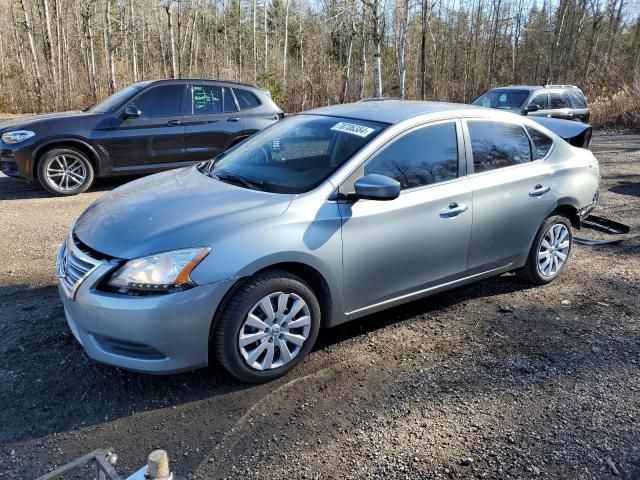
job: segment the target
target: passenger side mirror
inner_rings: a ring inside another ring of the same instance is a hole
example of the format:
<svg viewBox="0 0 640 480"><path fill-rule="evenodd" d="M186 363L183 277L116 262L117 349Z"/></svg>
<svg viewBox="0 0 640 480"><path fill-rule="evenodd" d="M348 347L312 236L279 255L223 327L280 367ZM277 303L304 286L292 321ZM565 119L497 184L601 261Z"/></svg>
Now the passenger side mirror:
<svg viewBox="0 0 640 480"><path fill-rule="evenodd" d="M394 179L383 175L375 174L369 174L359 179L354 183L355 191L355 196L359 199L382 200L380 201L392 200L398 197L400 193L400 183Z"/></svg>
<svg viewBox="0 0 640 480"><path fill-rule="evenodd" d="M133 105L128 105L125 109L122 115L124 119L135 118L136 118L140 117L142 113L138 108Z"/></svg>
<svg viewBox="0 0 640 480"><path fill-rule="evenodd" d="M533 104L526 106L523 110L523 112L525 115L532 112L536 112L536 111L540 110L539 106L535 104Z"/></svg>

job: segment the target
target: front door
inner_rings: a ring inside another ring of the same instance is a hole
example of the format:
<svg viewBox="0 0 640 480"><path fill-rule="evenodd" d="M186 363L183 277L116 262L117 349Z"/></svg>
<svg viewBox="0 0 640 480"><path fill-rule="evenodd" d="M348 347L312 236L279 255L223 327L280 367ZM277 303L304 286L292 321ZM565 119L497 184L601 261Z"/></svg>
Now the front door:
<svg viewBox="0 0 640 480"><path fill-rule="evenodd" d="M464 152L461 134L457 120L420 126L402 134L377 152L346 181L340 190L349 190L360 176L373 173L385 175L400 181L402 190L400 196L392 201L359 200L355 202L340 202L342 219L344 294L346 311L357 315L403 297L410 298L429 288L461 277L465 273L472 220L472 195L464 176Z"/></svg>
<svg viewBox="0 0 640 480"><path fill-rule="evenodd" d="M131 171L160 168L177 165L185 161L185 134L183 102L186 86L182 84L155 86L142 92L128 104L136 107L141 113L139 117L114 117L110 137L105 143L113 164L116 171Z"/></svg>
<svg viewBox="0 0 640 480"><path fill-rule="evenodd" d="M204 84L193 84L190 89L190 97L187 107L188 112L186 120L186 156L191 161L199 161L211 159L228 148L241 134L244 128L244 122L239 113L231 88L219 85L202 83Z"/></svg>

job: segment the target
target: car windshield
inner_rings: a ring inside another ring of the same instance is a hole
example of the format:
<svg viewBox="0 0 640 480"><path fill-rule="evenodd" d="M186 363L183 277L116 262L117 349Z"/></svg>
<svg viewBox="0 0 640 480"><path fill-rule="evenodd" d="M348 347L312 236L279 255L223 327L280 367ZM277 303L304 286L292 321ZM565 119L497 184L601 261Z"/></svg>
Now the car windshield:
<svg viewBox="0 0 640 480"><path fill-rule="evenodd" d="M313 189L325 180L359 150L386 128L387 124L354 119L304 114L299 114L287 118L260 132L203 166L202 171L219 180L245 187L277 193L301 193Z"/></svg>
<svg viewBox="0 0 640 480"><path fill-rule="evenodd" d="M91 107L87 111L91 113L105 113L111 111L119 106L130 98L146 86L146 83L137 83L124 88Z"/></svg>
<svg viewBox="0 0 640 480"><path fill-rule="evenodd" d="M523 107L526 99L530 93L526 90L500 90L494 89L486 92L472 102L473 105L516 111L520 111Z"/></svg>

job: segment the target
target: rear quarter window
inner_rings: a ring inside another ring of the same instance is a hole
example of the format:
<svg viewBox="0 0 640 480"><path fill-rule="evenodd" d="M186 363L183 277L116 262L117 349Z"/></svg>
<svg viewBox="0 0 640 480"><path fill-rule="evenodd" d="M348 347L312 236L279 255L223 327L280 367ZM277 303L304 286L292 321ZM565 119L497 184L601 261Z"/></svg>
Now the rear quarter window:
<svg viewBox="0 0 640 480"><path fill-rule="evenodd" d="M580 90L574 89L576 90L568 90L567 93L573 108L587 108L586 100L583 94Z"/></svg>
<svg viewBox="0 0 640 480"><path fill-rule="evenodd" d="M536 129L530 126L525 127L531 138L534 145L533 152L533 156L534 160L542 159L546 157L550 150L553 145L553 141L550 137Z"/></svg>
<svg viewBox="0 0 640 480"><path fill-rule="evenodd" d="M261 104L254 94L247 90L235 88L234 92L240 108L242 110L244 110L256 107Z"/></svg>

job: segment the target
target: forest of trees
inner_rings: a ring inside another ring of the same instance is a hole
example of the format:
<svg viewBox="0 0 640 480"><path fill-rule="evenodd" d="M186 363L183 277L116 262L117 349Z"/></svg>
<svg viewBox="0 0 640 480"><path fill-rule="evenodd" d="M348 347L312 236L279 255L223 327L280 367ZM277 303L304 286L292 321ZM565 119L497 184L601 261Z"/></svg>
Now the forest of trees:
<svg viewBox="0 0 640 480"><path fill-rule="evenodd" d="M277 102L288 112L378 95L463 102L469 101L487 87L506 84L572 83L581 86L591 101L624 91L640 77L640 7L636 0L0 0L3 14L0 20L0 112L30 112L84 108L127 84L144 79L176 77L202 77L251 82L270 88Z"/></svg>

